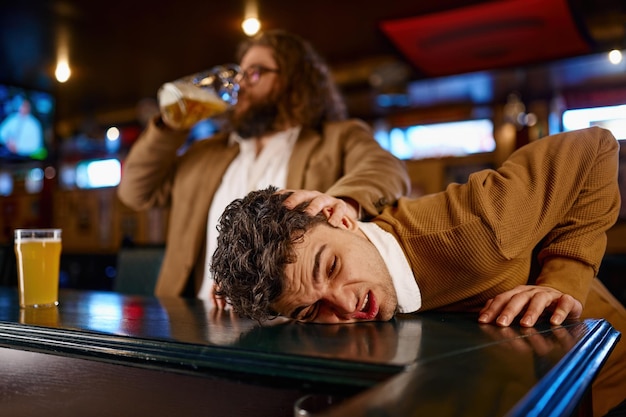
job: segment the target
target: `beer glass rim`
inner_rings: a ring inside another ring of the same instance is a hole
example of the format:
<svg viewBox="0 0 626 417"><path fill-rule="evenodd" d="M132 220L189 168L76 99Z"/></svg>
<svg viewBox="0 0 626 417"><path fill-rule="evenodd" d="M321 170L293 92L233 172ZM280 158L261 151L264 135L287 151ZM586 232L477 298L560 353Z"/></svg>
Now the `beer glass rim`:
<svg viewBox="0 0 626 417"><path fill-rule="evenodd" d="M35 239L60 239L61 235L62 229L58 228L22 228L18 229L15 229L14 238L15 236L15 241Z"/></svg>

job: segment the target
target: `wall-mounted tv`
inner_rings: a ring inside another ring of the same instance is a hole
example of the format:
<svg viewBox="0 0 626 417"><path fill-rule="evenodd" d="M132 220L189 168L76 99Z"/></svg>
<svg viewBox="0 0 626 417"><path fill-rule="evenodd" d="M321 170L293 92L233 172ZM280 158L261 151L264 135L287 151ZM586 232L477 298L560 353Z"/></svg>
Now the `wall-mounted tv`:
<svg viewBox="0 0 626 417"><path fill-rule="evenodd" d="M0 83L0 159L6 161L16 161L45 160L52 148L54 137L55 101L54 96L50 93L45 91Z"/></svg>
<svg viewBox="0 0 626 417"><path fill-rule="evenodd" d="M415 160L427 158L460 157L478 153L494 152L496 146L493 123L490 119L477 119L475 120L466 120L401 127L396 127L389 129L375 129L375 137L381 146L400 159L407 160Z"/></svg>
<svg viewBox="0 0 626 417"><path fill-rule="evenodd" d="M622 105L575 109L565 110L562 115L563 130L566 131L581 129L593 126L599 126L610 130L618 140L626 140L626 105Z"/></svg>

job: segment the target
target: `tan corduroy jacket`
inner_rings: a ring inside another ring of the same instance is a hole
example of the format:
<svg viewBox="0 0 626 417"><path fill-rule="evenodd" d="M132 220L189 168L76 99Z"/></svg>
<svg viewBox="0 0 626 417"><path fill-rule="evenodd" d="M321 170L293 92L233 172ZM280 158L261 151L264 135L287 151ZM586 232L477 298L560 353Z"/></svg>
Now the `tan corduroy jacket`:
<svg viewBox="0 0 626 417"><path fill-rule="evenodd" d="M467 185L452 184L443 192L415 200L400 199L397 206L388 208L373 221L396 237L411 265L422 296L422 310L441 309L457 311L474 311L480 309L487 300L516 286L529 283L549 286L571 295L585 305L582 317L605 318L619 331L626 335L626 310L595 278L606 247L606 230L616 222L620 203L617 179L618 143L608 130L591 128L540 139L516 151L497 171L486 170L471 175ZM623 336L594 385L593 394L594 415L602 415L626 398L626 341Z"/></svg>
<svg viewBox="0 0 626 417"><path fill-rule="evenodd" d="M219 134L212 138L196 142L181 156L176 153L187 137L187 132L175 132L157 127L153 120L132 148L123 165L122 179L117 194L123 203L137 211L155 207L170 207L166 251L155 291L157 295L182 295L190 275L194 276L194 289L198 292L203 277L205 264L207 218L210 204L225 171L239 151L238 145L229 145L227 134ZM368 125L357 119L325 124L322 135L312 130L303 129L294 147L288 168L287 188L317 190L339 197L347 197L356 201L365 215L374 216L386 205L409 193L410 183L404 163L382 149L375 140Z"/></svg>

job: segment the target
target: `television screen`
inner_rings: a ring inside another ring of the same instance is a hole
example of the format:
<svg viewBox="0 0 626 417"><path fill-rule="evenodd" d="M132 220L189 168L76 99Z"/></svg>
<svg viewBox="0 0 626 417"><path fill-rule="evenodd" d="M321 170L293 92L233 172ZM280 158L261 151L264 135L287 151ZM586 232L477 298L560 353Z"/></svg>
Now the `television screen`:
<svg viewBox="0 0 626 417"><path fill-rule="evenodd" d="M119 159L111 158L112 159L90 160L80 161L76 166L75 176L76 186L82 189L89 189L107 187L113 187L118 186L121 178L121 165Z"/></svg>
<svg viewBox="0 0 626 417"><path fill-rule="evenodd" d="M47 92L33 89L29 89L11 85L0 84L0 159L17 161L34 159L39 160L46 159L53 143L55 102L53 95Z"/></svg>
<svg viewBox="0 0 626 417"><path fill-rule="evenodd" d="M478 153L494 152L496 144L493 131L493 122L488 119L476 119L410 126L406 127L395 127L389 130L378 130L374 133L376 139L382 147L400 159L413 160L428 158L455 157L460 157Z"/></svg>
<svg viewBox="0 0 626 417"><path fill-rule="evenodd" d="M77 188L82 189L91 189L107 187L113 187L118 186L121 178L121 162L116 158L110 158L106 159L101 159L83 160L76 162L62 162L59 168L59 188L68 190Z"/></svg>
<svg viewBox="0 0 626 417"><path fill-rule="evenodd" d="M610 130L618 140L622 140L626 139L626 105L611 106L589 108L573 109L564 111L562 116L563 130L567 131L585 128L593 126L599 126Z"/></svg>

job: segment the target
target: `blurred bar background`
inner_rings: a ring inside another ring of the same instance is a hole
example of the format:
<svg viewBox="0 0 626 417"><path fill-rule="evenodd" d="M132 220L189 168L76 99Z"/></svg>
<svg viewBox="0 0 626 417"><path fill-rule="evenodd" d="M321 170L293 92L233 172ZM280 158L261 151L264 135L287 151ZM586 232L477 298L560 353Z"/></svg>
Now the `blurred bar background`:
<svg viewBox="0 0 626 417"><path fill-rule="evenodd" d="M442 0L437 2L356 0L301 2L282 0L210 2L180 0L176 2L103 0L2 1L0 17L0 123L18 108L20 99L26 97L44 132L40 148L24 156L4 149L0 153L0 284L15 285L12 234L17 227L61 227L63 231L62 287L113 290L120 272L119 255L127 247L160 248L166 243L167 211L132 212L117 200L116 189L126 154L150 117L157 112L155 94L161 83L219 64L234 61L236 45L246 36L241 25L246 18L258 18L261 29L282 28L298 34L311 42L329 64L347 102L350 115L368 121L381 144L407 163L416 196L440 191L450 182L463 182L473 170L498 166L514 149L549 134L594 125L610 128L618 139L626 142L626 62L620 58L626 47L626 3L620 0ZM624 303L626 299L626 286L620 281L626 266L626 203L619 221L609 232L609 242L600 277ZM209 119L193 128L188 141L198 140L215 130ZM622 147L620 182L626 188L626 147Z"/></svg>

